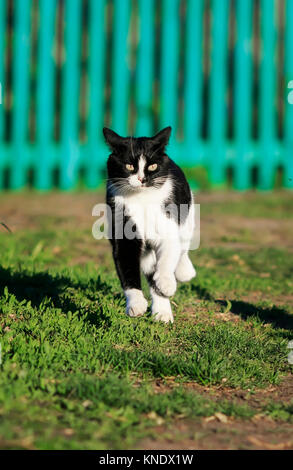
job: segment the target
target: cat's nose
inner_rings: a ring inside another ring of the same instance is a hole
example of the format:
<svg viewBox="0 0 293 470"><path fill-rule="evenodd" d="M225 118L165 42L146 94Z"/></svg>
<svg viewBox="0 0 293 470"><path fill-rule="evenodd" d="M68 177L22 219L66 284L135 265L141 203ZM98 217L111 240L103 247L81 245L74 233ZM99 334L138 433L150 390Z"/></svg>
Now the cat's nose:
<svg viewBox="0 0 293 470"><path fill-rule="evenodd" d="M138 180L142 183L144 182L144 177L142 177L138 176Z"/></svg>

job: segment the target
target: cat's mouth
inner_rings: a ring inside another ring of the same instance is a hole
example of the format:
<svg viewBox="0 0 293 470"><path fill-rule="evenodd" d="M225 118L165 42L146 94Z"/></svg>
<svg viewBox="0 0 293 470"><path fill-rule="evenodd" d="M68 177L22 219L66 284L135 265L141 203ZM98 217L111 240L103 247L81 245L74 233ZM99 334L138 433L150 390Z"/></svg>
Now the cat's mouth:
<svg viewBox="0 0 293 470"><path fill-rule="evenodd" d="M128 181L129 186L134 189L141 189L147 187L147 183L146 181L142 181L144 182L137 180L139 179L135 180L129 178Z"/></svg>
<svg viewBox="0 0 293 470"><path fill-rule="evenodd" d="M143 190L147 188L147 184L145 183L139 185L135 185L135 186L130 184L128 187L130 190L137 191Z"/></svg>
<svg viewBox="0 0 293 470"><path fill-rule="evenodd" d="M109 189L116 193L125 194L134 192L144 191L150 188L159 189L166 181L166 177L159 177L152 180L151 182L145 181L142 182L136 179L122 178L113 178L109 179Z"/></svg>
<svg viewBox="0 0 293 470"><path fill-rule="evenodd" d="M139 183L134 185L130 183L130 186L137 188L142 188L147 186L146 182L142 183Z"/></svg>
<svg viewBox="0 0 293 470"><path fill-rule="evenodd" d="M131 182L128 180L117 178L118 179L114 178L110 180L108 186L111 192L113 192L117 194L124 194L141 191L145 190L148 186L147 182Z"/></svg>

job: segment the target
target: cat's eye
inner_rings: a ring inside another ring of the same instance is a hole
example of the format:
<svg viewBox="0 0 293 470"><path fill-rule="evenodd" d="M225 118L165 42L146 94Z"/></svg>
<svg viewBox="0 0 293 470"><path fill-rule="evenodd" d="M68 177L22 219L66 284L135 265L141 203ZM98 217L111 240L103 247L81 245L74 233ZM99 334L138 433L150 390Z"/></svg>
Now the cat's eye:
<svg viewBox="0 0 293 470"><path fill-rule="evenodd" d="M130 164L126 164L126 169L130 171L133 171L134 170L134 166Z"/></svg>
<svg viewBox="0 0 293 470"><path fill-rule="evenodd" d="M148 167L149 172L150 171L155 171L156 170L158 165L156 163L151 165Z"/></svg>

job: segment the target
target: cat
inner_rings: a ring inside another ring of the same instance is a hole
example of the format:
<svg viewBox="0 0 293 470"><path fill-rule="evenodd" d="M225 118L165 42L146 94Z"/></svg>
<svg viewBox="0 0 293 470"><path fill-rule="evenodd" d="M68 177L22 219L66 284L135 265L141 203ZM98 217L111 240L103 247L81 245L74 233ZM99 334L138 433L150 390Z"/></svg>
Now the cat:
<svg viewBox="0 0 293 470"><path fill-rule="evenodd" d="M110 224L112 228L112 236L110 240L117 273L126 298L126 313L132 317L142 316L147 310L148 304L142 292L140 270L144 273L148 282L152 299L152 313L154 319L168 323L174 320L169 298L176 292L176 281L186 282L197 275L188 255L189 248L194 226L193 198L191 190L182 170L167 155L165 150L171 134L171 127L167 127L152 137L122 137L109 128L103 128L103 134L111 152L107 162L108 179L106 196L107 204L110 209Z"/></svg>

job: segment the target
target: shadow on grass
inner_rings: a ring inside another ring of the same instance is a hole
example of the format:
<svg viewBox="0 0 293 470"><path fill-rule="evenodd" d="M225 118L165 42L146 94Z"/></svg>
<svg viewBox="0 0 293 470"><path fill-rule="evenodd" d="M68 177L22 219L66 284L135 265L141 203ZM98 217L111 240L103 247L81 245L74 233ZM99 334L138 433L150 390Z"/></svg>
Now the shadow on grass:
<svg viewBox="0 0 293 470"><path fill-rule="evenodd" d="M38 307L45 299L49 300L54 308L59 308L65 313L72 312L85 313L81 304L83 300L74 299L73 297L79 290L86 291L83 296L95 301L97 292L102 292L105 296L111 291L111 287L98 277L87 282L75 281L65 276L52 276L47 272L35 273L33 274L25 272L13 272L0 266L0 295L3 295L5 287L7 286L9 293L14 295L18 301L30 301L33 307ZM107 323L111 324L109 316L105 315L101 306L95 303L94 310L96 311L87 312L87 321L98 326Z"/></svg>
<svg viewBox="0 0 293 470"><path fill-rule="evenodd" d="M200 284L193 285L195 284L191 285L191 291L195 293L198 297L200 299L206 300L209 301L215 301L214 297L211 295L209 291L205 287L198 285Z"/></svg>
<svg viewBox="0 0 293 470"><path fill-rule="evenodd" d="M293 333L293 316L285 309L274 306L270 308L258 306L244 301L230 300L231 304L230 312L241 317L243 320L247 320L251 317L256 317L266 324L271 324L275 328L287 329ZM192 291L201 299L214 302L227 308L227 302L224 300L215 299L206 288L199 285L192 285Z"/></svg>
<svg viewBox="0 0 293 470"><path fill-rule="evenodd" d="M236 315L239 315L243 320L247 320L251 317L255 317L259 318L262 322L266 324L271 324L275 328L279 328L288 330L293 332L293 316L291 315L285 310L281 308L274 306L270 308L266 308L254 305L250 303L242 301L230 300L231 304L230 312ZM227 305L226 301L222 300L215 300L216 303L225 306Z"/></svg>

